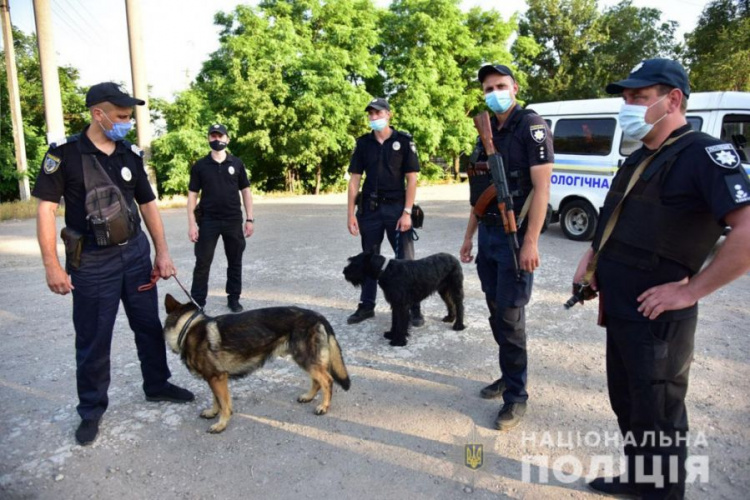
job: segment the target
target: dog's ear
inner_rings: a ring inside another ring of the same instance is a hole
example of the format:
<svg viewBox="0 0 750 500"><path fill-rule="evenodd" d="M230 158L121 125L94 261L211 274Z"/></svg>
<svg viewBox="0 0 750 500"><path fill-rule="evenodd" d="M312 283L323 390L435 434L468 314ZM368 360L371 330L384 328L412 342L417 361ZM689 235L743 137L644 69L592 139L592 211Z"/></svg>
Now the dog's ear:
<svg viewBox="0 0 750 500"><path fill-rule="evenodd" d="M170 294L167 294L165 298L165 307L167 314L169 314L176 309L182 305Z"/></svg>

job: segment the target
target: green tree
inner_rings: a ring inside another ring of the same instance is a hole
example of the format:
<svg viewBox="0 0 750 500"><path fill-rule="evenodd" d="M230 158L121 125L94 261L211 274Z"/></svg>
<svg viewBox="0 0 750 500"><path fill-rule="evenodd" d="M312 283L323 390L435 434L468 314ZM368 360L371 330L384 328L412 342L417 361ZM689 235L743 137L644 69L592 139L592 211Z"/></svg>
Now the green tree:
<svg viewBox="0 0 750 500"><path fill-rule="evenodd" d="M721 90L750 91L750 0L716 0L707 5L700 17L694 31L686 35L686 47L685 62L690 67L691 83L694 90Z"/></svg>
<svg viewBox="0 0 750 500"><path fill-rule="evenodd" d="M27 35L13 26L13 33L23 124L28 169L27 174L33 186L47 148L45 115L36 35ZM71 67L62 67L58 70L66 131L70 134L79 132L87 121L87 112L84 105L84 93L78 84L78 71ZM18 182L14 144L12 140L12 125L9 111L0 114L0 133L5 139L0 142L0 200L6 201L19 199ZM9 98L5 64L0 64L0 105L3 110L9 109ZM0 57L4 61L5 54L2 50Z"/></svg>

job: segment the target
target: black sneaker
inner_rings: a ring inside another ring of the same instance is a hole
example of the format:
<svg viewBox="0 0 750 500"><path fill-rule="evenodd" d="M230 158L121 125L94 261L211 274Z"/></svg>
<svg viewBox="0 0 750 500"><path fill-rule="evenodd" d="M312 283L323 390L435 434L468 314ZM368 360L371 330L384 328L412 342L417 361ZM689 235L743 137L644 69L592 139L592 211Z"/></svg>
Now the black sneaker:
<svg viewBox="0 0 750 500"><path fill-rule="evenodd" d="M146 401L157 402L164 401L178 403L185 403L193 401L195 397L192 392L169 383L167 383L166 387L159 392L151 395L146 395Z"/></svg>
<svg viewBox="0 0 750 500"><path fill-rule="evenodd" d="M410 311L410 320L411 326L416 327L420 327L424 325L425 321L422 315L420 308L415 308Z"/></svg>
<svg viewBox="0 0 750 500"><path fill-rule="evenodd" d="M517 426L521 422L526 410L526 403L505 403L499 412L495 422L496 429L503 431L511 429Z"/></svg>
<svg viewBox="0 0 750 500"><path fill-rule="evenodd" d="M623 481L623 476L616 477L597 478L587 484L589 488L599 493L616 496L623 498L640 498L640 495L635 484Z"/></svg>
<svg viewBox="0 0 750 500"><path fill-rule="evenodd" d="M506 388L506 385L502 377L480 390L480 397L484 399L496 399L501 397Z"/></svg>
<svg viewBox="0 0 750 500"><path fill-rule="evenodd" d="M359 304L356 311L351 315L347 319L347 324L356 324L361 322L367 319L374 317L374 306L364 306L363 304Z"/></svg>
<svg viewBox="0 0 750 500"><path fill-rule="evenodd" d="M233 313L237 313L243 311L243 307L240 303L238 298L233 298L229 297L227 305L228 307Z"/></svg>
<svg viewBox="0 0 750 500"><path fill-rule="evenodd" d="M85 446L93 442L96 438L98 433L99 419L83 419L75 433L76 440L80 445Z"/></svg>

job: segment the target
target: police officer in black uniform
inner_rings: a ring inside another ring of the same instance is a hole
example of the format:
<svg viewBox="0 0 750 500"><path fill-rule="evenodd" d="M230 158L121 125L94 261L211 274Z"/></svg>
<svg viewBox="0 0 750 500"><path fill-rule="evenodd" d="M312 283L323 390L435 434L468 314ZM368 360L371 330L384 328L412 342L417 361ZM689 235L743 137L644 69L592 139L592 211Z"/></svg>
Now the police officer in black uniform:
<svg viewBox="0 0 750 500"><path fill-rule="evenodd" d="M594 288L598 287L607 331L607 376L610 401L624 438L628 468L625 476L595 479L590 485L596 491L612 494L635 494L647 498L684 498L688 421L685 403L697 318L697 301L750 270L750 183L734 147L704 133L692 132L685 116L690 89L686 72L678 62L667 59L648 59L635 66L627 79L606 86L609 94L623 94L624 102L618 119L625 134L644 143L617 172L605 201L594 242L579 264L573 281L580 282L592 260L596 263ZM700 269L726 224L733 228L710 264Z"/></svg>
<svg viewBox="0 0 750 500"><path fill-rule="evenodd" d="M538 242L547 209L554 157L552 137L544 120L531 110L524 110L516 101L518 86L510 69L504 65L486 65L479 70L478 79L482 87L487 105L494 113L491 119L494 147L502 157L517 220L525 204L529 213L518 230L520 278L516 274L514 260L495 200L478 212L484 215L480 218L475 215L476 205L482 193L492 185L486 154L479 138L468 168L471 210L464 241L459 252L463 263L472 262L472 238L479 227L477 260L477 269L490 313L489 323L499 349L500 378L481 390L480 395L486 399L503 398L503 404L495 422L497 430L508 430L518 425L526 410L527 357L525 323L525 305L529 302L533 281L533 272L540 264Z"/></svg>
<svg viewBox="0 0 750 500"><path fill-rule="evenodd" d="M225 126L217 123L208 128L208 142L212 151L193 165L190 176L187 208L188 212L189 239L196 244L194 250L196 258L191 291L192 297L202 308L205 304L208 290L208 280L215 249L220 235L223 240L228 265L226 287L229 309L233 312L241 312L243 308L239 301L242 283L242 255L246 245L245 239L253 234L254 224L251 189L244 164L239 158L225 152L230 140ZM200 192L200 222L196 221L195 209ZM244 220L237 191L241 194L246 213Z"/></svg>
<svg viewBox="0 0 750 500"><path fill-rule="evenodd" d="M32 194L38 198L37 232L49 289L58 294L73 293L73 319L76 335L77 384L79 403L77 409L82 421L75 434L79 444L88 444L96 438L99 422L108 405L107 391L110 381L110 352L113 328L119 305L122 300L135 339L143 380L143 389L149 401L189 402L194 399L193 394L168 382L170 376L159 314L156 289L138 293L137 288L150 281L152 270L164 279L176 274L166 243L162 222L144 167L141 150L123 140L131 125L132 106L145 103L130 96L113 82L93 85L85 96L92 120L80 134L51 145L45 157ZM84 163L89 177L93 169L102 170L124 197L126 207L119 207L132 223L126 240L117 244L107 242L107 233L94 233L86 204L87 191L84 179ZM76 235L66 242L75 248L67 256L65 270L61 266L57 256L55 212L62 196L65 201L65 234ZM149 241L141 229L136 202L154 243L156 254L152 267Z"/></svg>
<svg viewBox="0 0 750 500"><path fill-rule="evenodd" d="M411 214L415 199L419 166L414 139L408 134L390 127L391 109L386 99L376 97L366 107L372 132L358 138L349 167L350 179L348 189L348 230L354 236L361 234L362 250L369 251L376 247L378 253L385 233L394 251L398 248L396 258L414 260ZM347 320L348 324L354 324L373 317L377 291L377 280L365 279L357 309ZM421 326L425 323L418 303L411 310L411 326ZM366 176L359 205L355 204L363 172Z"/></svg>

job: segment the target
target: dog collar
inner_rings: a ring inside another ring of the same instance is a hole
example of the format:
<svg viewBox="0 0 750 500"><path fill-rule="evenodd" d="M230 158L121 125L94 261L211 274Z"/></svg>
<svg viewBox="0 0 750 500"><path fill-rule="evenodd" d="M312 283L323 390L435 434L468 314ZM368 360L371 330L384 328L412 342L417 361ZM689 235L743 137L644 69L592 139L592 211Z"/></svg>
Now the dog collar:
<svg viewBox="0 0 750 500"><path fill-rule="evenodd" d="M202 313L201 309L197 309L191 316L182 328L178 336L177 343L178 350L182 351L182 344L185 336L191 324L198 315Z"/></svg>
<svg viewBox="0 0 750 500"><path fill-rule="evenodd" d="M386 257L385 256L385 260L380 270L378 276L378 280L381 277L388 265L390 260L392 260Z"/></svg>

